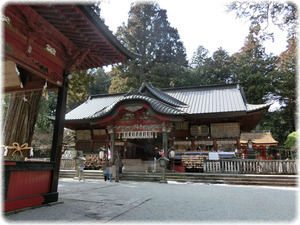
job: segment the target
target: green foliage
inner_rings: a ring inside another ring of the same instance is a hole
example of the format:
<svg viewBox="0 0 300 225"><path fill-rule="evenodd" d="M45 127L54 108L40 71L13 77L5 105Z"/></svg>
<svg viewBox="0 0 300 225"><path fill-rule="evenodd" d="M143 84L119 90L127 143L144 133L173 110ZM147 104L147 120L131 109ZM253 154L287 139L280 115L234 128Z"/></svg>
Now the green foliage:
<svg viewBox="0 0 300 225"><path fill-rule="evenodd" d="M86 90L89 85L93 80L94 78L90 75L90 71L82 70L80 71L76 71L72 73L72 77L69 82L68 94L67 103L68 109L70 109L74 108L85 101L87 99L88 95L87 91Z"/></svg>
<svg viewBox="0 0 300 225"><path fill-rule="evenodd" d="M276 62L277 58L267 55L259 40L250 33L246 40L245 44L239 52L229 56L227 52L221 48L213 53L212 57L208 57L208 51L201 45L194 54L191 65L194 73L195 84L200 85L235 83L241 83L244 88L246 98L250 103L255 104L265 103L265 102L274 91L273 82L273 78L277 72L276 71Z"/></svg>
<svg viewBox="0 0 300 225"><path fill-rule="evenodd" d="M278 73L274 84L275 89L274 94L283 106L284 111L285 110L287 115L286 119L289 123L292 130L296 130L296 113L295 115L296 109L296 90L297 58L297 49L298 43L297 45L296 39L290 39L289 44L287 50L280 55L279 60L277 64L277 69Z"/></svg>
<svg viewBox="0 0 300 225"><path fill-rule="evenodd" d="M283 145L285 141L288 134L293 131L288 120L287 119L288 116L286 110L282 109L281 109L271 112L267 112L262 120L260 121L261 129L266 130L270 130L274 139L278 141L279 145Z"/></svg>
<svg viewBox="0 0 300 225"><path fill-rule="evenodd" d="M187 64L185 49L180 39L178 32L176 28L171 27L167 19L167 15L166 10L161 9L157 3L144 2L144 3L133 3L129 12L128 25L124 24L118 28L117 35L118 38L127 48L140 55L137 59L130 61L121 65L115 66L110 74L112 78L112 83L109 92L119 92L128 91L137 88L145 81L150 81L158 87L167 87L174 86L175 84L176 77L183 71Z"/></svg>
<svg viewBox="0 0 300 225"><path fill-rule="evenodd" d="M298 137L297 131L293 131L295 132L290 133L287 138L287 139L284 144L286 145L284 146L288 149L292 149L296 148L297 140L297 135Z"/></svg>
<svg viewBox="0 0 300 225"><path fill-rule="evenodd" d="M151 81L153 85L159 88L231 83L239 82L244 89L246 97L249 103L256 104L264 103L271 100L278 100L282 105L281 109L273 112L268 112L261 122L261 129L271 130L273 137L282 145L285 141L288 134L295 130L296 94L296 67L298 42L296 38L297 18L298 18L297 9L294 4L288 2L284 3L274 2L259 2L247 1L245 2L233 2L228 7L228 11L235 12L238 18L245 18L250 20L251 24L248 35L240 51L232 55L228 54L224 49L220 48L211 55L205 47L200 45L195 52L189 66L187 62L185 50L176 28L171 27L167 17L167 11L160 8L158 4L145 2L132 4L129 14L127 24L123 23L118 29L116 36L124 46L140 55L137 59L113 66L112 70L108 75L101 69L93 69L86 71L78 71L73 73L68 92L68 110L72 109L87 99L88 95L92 95L110 92L126 92L139 88L142 82ZM287 50L277 57L266 54L262 44L265 39L274 38L272 33L268 32L269 22L288 32L288 43ZM45 115L51 115L55 112L53 99L49 96L49 102L42 100L40 114ZM36 122L39 129L48 125L44 120ZM93 9L101 13L98 6Z"/></svg>
<svg viewBox="0 0 300 225"><path fill-rule="evenodd" d="M209 52L208 50L203 47L205 46L200 45L194 53L191 61L190 66L193 68L199 67L204 65L205 61L208 57Z"/></svg>
<svg viewBox="0 0 300 225"><path fill-rule="evenodd" d="M49 132L49 128L52 126L52 122L50 121L48 117L52 116L56 116L55 115L57 100L57 93L52 91L46 91L45 93L44 91L44 96L41 98L40 105L39 113L37 121L35 125L35 131L39 132L43 132L45 133Z"/></svg>
<svg viewBox="0 0 300 225"><path fill-rule="evenodd" d="M90 82L88 87L87 85L87 91L89 96L92 95L94 95L108 93L109 88L111 84L111 82L110 78L101 67L97 69L92 69L91 71L91 75L93 78L93 82Z"/></svg>
<svg viewBox="0 0 300 225"><path fill-rule="evenodd" d="M281 109L274 112L269 112L262 122L262 129L271 129L276 140L283 144L287 134L296 129L295 123L296 119L296 67L298 42L297 38L298 20L298 11L296 5L291 2L255 1L235 1L227 6L228 12L234 12L238 18L250 20L251 24L249 29L250 33L248 37L248 49L244 47L242 51L244 55L238 55L240 61L245 61L242 63L236 62L236 77L246 74L248 78L236 78L243 82L247 98L251 103L260 103L259 99L263 96L265 100L278 100L282 105ZM274 35L267 30L270 23L287 32L287 37L288 43L287 50L281 54L278 58L267 56L263 52L261 47L251 47L254 51L250 51L251 45L260 44L266 39L270 38L274 39ZM253 54L252 59L246 56ZM242 65L246 65L244 69Z"/></svg>
<svg viewBox="0 0 300 225"><path fill-rule="evenodd" d="M96 69L84 70L80 71L76 71L72 73L72 78L70 81L68 91L68 98L67 102L68 110L70 110L74 108L84 102L88 97L90 95L98 94L103 93L107 93L109 87L111 83L110 81L110 77L106 74L102 68L98 68Z"/></svg>
<svg viewBox="0 0 300 225"><path fill-rule="evenodd" d="M240 52L234 54L233 59L234 68L233 71L234 76L233 80L239 81L244 88L245 94L248 101L253 104L259 104L264 103L268 98L273 91L274 93L273 78L276 73L276 62L277 58L266 54L264 49L261 44L259 39L255 38L251 32Z"/></svg>

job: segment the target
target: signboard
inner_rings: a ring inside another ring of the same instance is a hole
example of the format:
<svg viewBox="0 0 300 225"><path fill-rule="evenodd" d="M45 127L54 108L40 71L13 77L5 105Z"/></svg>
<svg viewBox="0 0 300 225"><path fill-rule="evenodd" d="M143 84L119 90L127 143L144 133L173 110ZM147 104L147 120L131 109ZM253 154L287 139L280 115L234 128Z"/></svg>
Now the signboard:
<svg viewBox="0 0 300 225"><path fill-rule="evenodd" d="M190 127L190 132L191 136L198 137L196 136L200 136L204 137L209 136L209 127L206 125L197 126L199 125L194 125Z"/></svg>
<svg viewBox="0 0 300 225"><path fill-rule="evenodd" d="M77 130L76 133L77 140L91 140L91 130Z"/></svg>
<svg viewBox="0 0 300 225"><path fill-rule="evenodd" d="M175 130L188 130L188 123L186 120L185 122L181 122L175 123Z"/></svg>
<svg viewBox="0 0 300 225"><path fill-rule="evenodd" d="M106 135L106 129L94 129L93 132L94 136L102 136Z"/></svg>
<svg viewBox="0 0 300 225"><path fill-rule="evenodd" d="M190 135L193 136L199 136L199 129L198 131L199 126L195 125L194 125L190 127ZM201 132L201 127L200 129L200 134Z"/></svg>
<svg viewBox="0 0 300 225"><path fill-rule="evenodd" d="M215 123L211 124L211 136L214 138L238 138L240 135L240 128L239 123Z"/></svg>
<svg viewBox="0 0 300 225"><path fill-rule="evenodd" d="M205 125L201 125L200 128L201 128L201 132L200 136L205 137L205 136L209 136L209 126Z"/></svg>

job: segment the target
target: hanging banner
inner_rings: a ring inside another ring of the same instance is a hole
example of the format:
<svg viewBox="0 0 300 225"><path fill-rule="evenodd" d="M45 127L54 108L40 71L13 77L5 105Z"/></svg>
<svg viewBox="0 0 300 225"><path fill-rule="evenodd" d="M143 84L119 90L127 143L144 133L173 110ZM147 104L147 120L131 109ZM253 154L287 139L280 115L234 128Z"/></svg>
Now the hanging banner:
<svg viewBox="0 0 300 225"><path fill-rule="evenodd" d="M215 123L211 124L211 134L212 138L239 138L240 134L240 128L239 123Z"/></svg>
<svg viewBox="0 0 300 225"><path fill-rule="evenodd" d="M148 139L157 138L157 131L128 131L124 132L118 132L116 136L118 140L119 139Z"/></svg>

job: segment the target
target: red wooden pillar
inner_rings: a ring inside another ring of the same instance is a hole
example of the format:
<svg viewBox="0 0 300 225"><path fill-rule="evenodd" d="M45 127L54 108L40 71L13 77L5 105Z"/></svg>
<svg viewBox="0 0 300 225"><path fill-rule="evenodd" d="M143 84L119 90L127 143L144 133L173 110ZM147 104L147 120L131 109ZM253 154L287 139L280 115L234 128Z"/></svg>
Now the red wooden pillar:
<svg viewBox="0 0 300 225"><path fill-rule="evenodd" d="M213 145L214 151L217 151L218 149L217 140L215 138L213 141Z"/></svg>
<svg viewBox="0 0 300 225"><path fill-rule="evenodd" d="M93 153L94 149L94 140L90 140L90 149Z"/></svg>
<svg viewBox="0 0 300 225"><path fill-rule="evenodd" d="M240 138L239 138L235 141L237 141L237 148L240 149L241 147Z"/></svg>

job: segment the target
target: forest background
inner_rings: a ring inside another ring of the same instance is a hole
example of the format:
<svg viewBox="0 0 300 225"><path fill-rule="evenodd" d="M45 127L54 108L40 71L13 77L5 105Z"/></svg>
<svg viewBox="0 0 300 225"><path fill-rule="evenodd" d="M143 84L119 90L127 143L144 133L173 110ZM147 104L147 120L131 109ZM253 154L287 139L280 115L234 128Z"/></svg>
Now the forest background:
<svg viewBox="0 0 300 225"><path fill-rule="evenodd" d="M101 67L85 71L77 71L73 73L68 92L67 111L71 110L87 100L88 96L107 93L127 92L138 88L145 81L151 82L155 87L160 88L238 83L244 88L246 98L250 104L260 104L277 101L281 107L266 114L264 119L260 122L259 129L271 131L274 138L283 145L289 133L296 130L297 109L296 104L296 87L298 34L297 29L298 13L296 5L290 2L285 3L244 1L246 2L233 2L227 6L228 13L234 13L238 19L250 20L249 33L239 51L231 55L221 47L211 54L204 46L199 46L195 51L191 60L187 60L186 51L176 28L170 26L167 15L167 11L154 2L133 3L128 14L128 22L120 25L115 35L127 49L138 54L137 58L122 64L113 65L111 71L106 73ZM48 117L55 115L56 100L57 96L55 91L44 90L39 105L40 109L35 127L35 145L41 145L49 140L49 133L53 132L52 124ZM263 42L268 39L274 39L274 35L267 30L269 22L287 32L287 43L286 50L279 55L267 54L263 46ZM4 115L9 104L9 100L18 97L13 95L4 95ZM97 14L101 17L101 3L92 6ZM39 135L43 136L45 140L40 140Z"/></svg>

